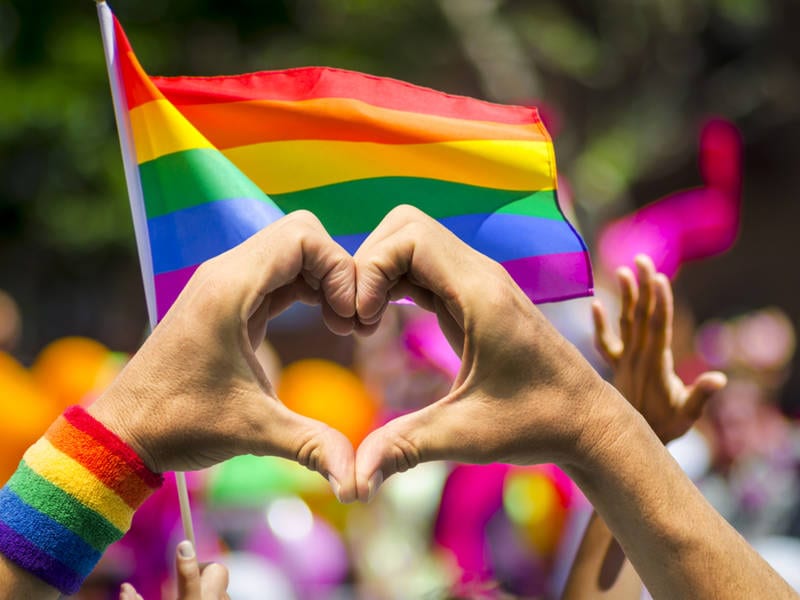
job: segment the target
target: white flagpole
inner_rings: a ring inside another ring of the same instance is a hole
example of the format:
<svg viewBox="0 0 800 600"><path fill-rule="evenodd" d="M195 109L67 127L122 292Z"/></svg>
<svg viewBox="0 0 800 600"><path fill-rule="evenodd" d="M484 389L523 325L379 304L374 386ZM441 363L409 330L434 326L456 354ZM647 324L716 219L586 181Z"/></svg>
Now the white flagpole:
<svg viewBox="0 0 800 600"><path fill-rule="evenodd" d="M117 49L112 12L104 0L97 0L97 8L105 56L121 150L142 275L151 330L157 325L157 317L152 260L144 201L128 115L126 96L123 92L117 65ZM183 472L175 472L181 517L185 537L195 545L195 540L185 475Z"/></svg>

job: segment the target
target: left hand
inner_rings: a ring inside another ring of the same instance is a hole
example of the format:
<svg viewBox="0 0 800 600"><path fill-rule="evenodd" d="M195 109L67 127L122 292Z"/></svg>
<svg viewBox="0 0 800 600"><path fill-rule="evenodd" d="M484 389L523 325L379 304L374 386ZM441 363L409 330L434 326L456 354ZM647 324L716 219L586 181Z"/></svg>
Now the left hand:
<svg viewBox="0 0 800 600"><path fill-rule="evenodd" d="M702 374L688 387L675 372L672 349L673 298L670 282L664 274L658 273L649 257L640 254L636 259L638 282L629 268L622 267L616 271L621 293L620 338L611 331L605 310L600 300L595 300L592 307L595 326L595 339L597 348L614 373L613 384L628 401L640 412L662 441L666 443L683 435L699 417L708 398L726 385L727 379L723 373L714 370Z"/></svg>
<svg viewBox="0 0 800 600"><path fill-rule="evenodd" d="M281 219L233 249L202 264L160 324L107 391L88 410L136 450L150 469L158 472L204 468L240 454L273 455L292 459L328 477L339 499L354 500L354 449L344 435L320 422L294 413L281 403L254 353L264 338L268 321L296 301L322 304L325 321L336 334L349 334L355 323L355 277L352 257L331 239L313 214L300 210Z"/></svg>

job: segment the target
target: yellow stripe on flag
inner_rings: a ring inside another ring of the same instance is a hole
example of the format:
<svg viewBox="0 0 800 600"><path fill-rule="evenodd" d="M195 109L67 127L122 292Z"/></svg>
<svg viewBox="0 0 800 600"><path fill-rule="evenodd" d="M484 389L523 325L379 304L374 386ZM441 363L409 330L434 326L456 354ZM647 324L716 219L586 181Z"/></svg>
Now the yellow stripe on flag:
<svg viewBox="0 0 800 600"><path fill-rule="evenodd" d="M548 141L490 140L391 145L362 142L351 142L324 140L302 140L263 143L224 150L223 154L267 194L281 194L343 182L379 177L413 177L434 179L496 189L520 191L552 190L556 184Z"/></svg>
<svg viewBox="0 0 800 600"><path fill-rule="evenodd" d="M129 112L134 142L136 150L137 162L141 164L164 155L186 150L214 147L169 101L161 99L148 102L138 106Z"/></svg>

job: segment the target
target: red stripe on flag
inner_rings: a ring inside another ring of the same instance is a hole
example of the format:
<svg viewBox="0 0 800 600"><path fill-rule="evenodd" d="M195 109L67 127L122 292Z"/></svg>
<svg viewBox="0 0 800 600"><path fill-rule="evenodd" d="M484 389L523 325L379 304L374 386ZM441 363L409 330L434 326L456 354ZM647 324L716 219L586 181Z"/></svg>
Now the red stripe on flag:
<svg viewBox="0 0 800 600"><path fill-rule="evenodd" d="M153 77L152 80L165 97L177 106L256 100L272 100L297 101L318 98L352 98L383 108L462 119L512 124L528 124L541 122L536 107L506 106L466 97L448 94L397 80L329 67L304 67L277 71L265 71L243 75L212 77Z"/></svg>

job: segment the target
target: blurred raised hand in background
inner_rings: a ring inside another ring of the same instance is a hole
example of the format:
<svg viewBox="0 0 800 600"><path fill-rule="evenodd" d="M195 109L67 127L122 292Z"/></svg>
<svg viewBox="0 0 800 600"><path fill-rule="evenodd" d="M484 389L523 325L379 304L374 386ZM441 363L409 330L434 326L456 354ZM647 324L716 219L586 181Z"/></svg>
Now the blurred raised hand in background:
<svg viewBox="0 0 800 600"><path fill-rule="evenodd" d="M675 372L672 349L673 297L669 278L658 272L649 256L639 255L635 259L636 276L626 265L616 270L621 299L618 335L612 331L605 308L598 299L592 305L596 347L612 371L614 385L642 415L664 444L687 432L699 417L708 399L727 384L727 377L719 371L704 372L688 387ZM564 600L591 598L639 600L641 593L641 581L603 520L593 512L571 570L563 596Z"/></svg>

